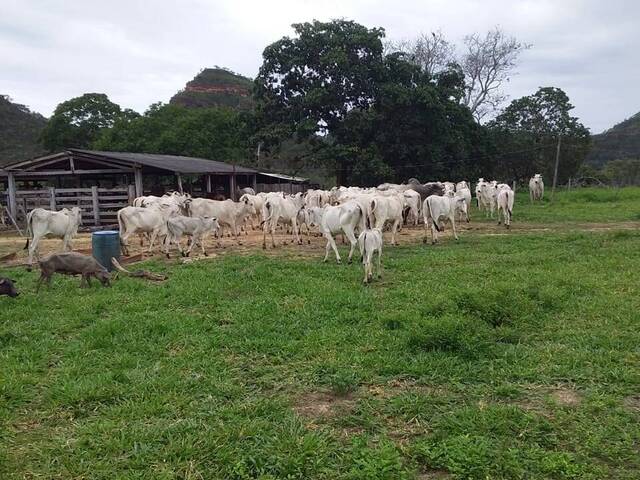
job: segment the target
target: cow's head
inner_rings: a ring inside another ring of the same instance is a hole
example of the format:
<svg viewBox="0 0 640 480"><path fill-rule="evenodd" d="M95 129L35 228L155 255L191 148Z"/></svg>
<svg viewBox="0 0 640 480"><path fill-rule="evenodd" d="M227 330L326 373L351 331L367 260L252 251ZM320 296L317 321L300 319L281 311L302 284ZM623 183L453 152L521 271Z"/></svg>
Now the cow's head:
<svg viewBox="0 0 640 480"><path fill-rule="evenodd" d="M109 272L105 270L100 270L95 275L102 285L106 287L110 287L111 286L110 282L111 278L111 276Z"/></svg>
<svg viewBox="0 0 640 480"><path fill-rule="evenodd" d="M15 281L7 278L0 277L0 295L6 295L13 298L17 297L19 294L16 289L14 285Z"/></svg>
<svg viewBox="0 0 640 480"><path fill-rule="evenodd" d="M319 207L310 207L305 209L307 215L308 223L309 227L318 227L321 222L324 209Z"/></svg>
<svg viewBox="0 0 640 480"><path fill-rule="evenodd" d="M206 224L208 230L215 232L219 230L220 226L218 221L216 217L209 217L205 216L203 218Z"/></svg>
<svg viewBox="0 0 640 480"><path fill-rule="evenodd" d="M240 202L244 207L250 214L255 215L256 213L255 205L253 201L247 196L243 196L243 198L241 198Z"/></svg>

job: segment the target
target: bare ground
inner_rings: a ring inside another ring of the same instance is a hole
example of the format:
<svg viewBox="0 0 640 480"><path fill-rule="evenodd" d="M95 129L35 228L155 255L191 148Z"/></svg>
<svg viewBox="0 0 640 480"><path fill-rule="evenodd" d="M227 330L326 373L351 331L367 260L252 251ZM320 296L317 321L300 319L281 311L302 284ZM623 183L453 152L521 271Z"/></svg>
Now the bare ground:
<svg viewBox="0 0 640 480"><path fill-rule="evenodd" d="M458 225L459 235L476 235L497 236L530 233L555 233L559 231L583 231L592 232L616 230L631 230L640 229L640 222L580 223L548 224L534 224L530 223L512 224L510 231L494 223L472 222L473 223ZM310 257L323 257L326 243L324 239L317 234L309 236L301 235L302 245L296 245L292 240L292 236L280 231L275 235L276 249L271 248L270 238L268 236L266 254L278 254L285 253L291 257L309 258ZM262 251L262 231L250 231L240 234L238 243L231 237L222 238L220 247L217 240L210 238L204 244L210 256L234 253L241 254ZM24 248L26 240L15 231L0 232L0 265L13 266L26 264L27 252ZM397 236L397 243L401 245L417 244L423 241L425 234L423 227L409 227L405 226ZM91 233L79 233L73 242L73 249L82 253L91 253ZM58 251L61 246L61 239L43 239L40 246L40 254L44 255ZM131 256L146 252L146 248L141 248L137 237L130 237ZM440 241L444 243L452 240L452 229L448 225L445 232L440 235ZM200 248L195 247L191 255L193 260L201 258ZM155 257L164 258L156 244L154 248ZM385 232L385 241L390 243L390 232ZM170 254L175 259L179 254L174 248ZM334 253L330 252L330 261L335 261ZM337 243L340 249L341 242L338 238ZM340 255L345 255L343 247Z"/></svg>

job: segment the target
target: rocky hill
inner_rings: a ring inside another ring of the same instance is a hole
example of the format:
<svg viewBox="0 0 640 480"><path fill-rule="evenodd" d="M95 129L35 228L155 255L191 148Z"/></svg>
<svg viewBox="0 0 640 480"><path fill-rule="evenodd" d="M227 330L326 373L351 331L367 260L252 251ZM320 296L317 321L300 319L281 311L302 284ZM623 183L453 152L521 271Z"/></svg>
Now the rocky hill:
<svg viewBox="0 0 640 480"><path fill-rule="evenodd" d="M39 114L31 111L24 105L13 103L7 95L0 95L0 166L38 156L44 153L44 149L41 145L39 139L41 132L47 122L46 118Z"/></svg>
<svg viewBox="0 0 640 480"><path fill-rule="evenodd" d="M612 160L633 158L640 159L640 111L638 113L608 130L592 137L593 141L592 149L585 161L588 164L599 167Z"/></svg>
<svg viewBox="0 0 640 480"><path fill-rule="evenodd" d="M251 79L242 76L223 68L204 68L194 79L188 82L184 88L171 98L170 103L190 107L202 107L225 106L242 110L248 110L253 108L252 91L253 84Z"/></svg>

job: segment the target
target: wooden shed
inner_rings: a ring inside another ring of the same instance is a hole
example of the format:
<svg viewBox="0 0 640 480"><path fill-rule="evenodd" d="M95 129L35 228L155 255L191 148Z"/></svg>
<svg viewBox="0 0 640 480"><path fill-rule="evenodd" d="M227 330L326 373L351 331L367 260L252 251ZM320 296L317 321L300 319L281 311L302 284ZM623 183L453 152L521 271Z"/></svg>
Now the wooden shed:
<svg viewBox="0 0 640 480"><path fill-rule="evenodd" d="M14 218L23 218L30 209L38 207L56 210L66 207L79 206L84 210L84 223L97 225L114 223L117 210L131 203L135 197L146 195L161 195L170 190L189 192L194 196L209 197L219 195L236 199L238 188L251 187L258 191L284 190L293 193L305 190L308 183L307 179L263 172L254 169L206 159L171 155L70 149L62 152L8 165L0 170L1 200L5 203Z"/></svg>

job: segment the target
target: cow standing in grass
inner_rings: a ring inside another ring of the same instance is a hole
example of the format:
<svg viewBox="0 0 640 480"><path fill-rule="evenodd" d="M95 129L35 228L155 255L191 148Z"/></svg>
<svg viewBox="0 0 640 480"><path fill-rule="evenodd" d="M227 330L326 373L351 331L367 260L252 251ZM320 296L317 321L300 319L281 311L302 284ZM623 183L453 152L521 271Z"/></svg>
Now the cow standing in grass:
<svg viewBox="0 0 640 480"><path fill-rule="evenodd" d="M351 263L354 250L357 243L355 235L355 229L359 227L364 231L364 216L362 210L358 202L352 201L348 201L340 205L332 206L326 206L322 208L316 207L312 207L308 209L310 222L313 225L318 225L320 231L327 240L325 251L324 263L328 260L329 251L332 248L335 252L337 263L342 263L333 235L343 233L349 241L351 246L347 261Z"/></svg>
<svg viewBox="0 0 640 480"><path fill-rule="evenodd" d="M380 229L375 228L373 229L368 229L361 232L358 238L358 244L362 259L364 271L364 276L363 283L367 284L373 278L373 256L376 251L378 253L377 260L377 268L378 278L382 278L381 259L383 243L383 236Z"/></svg>
<svg viewBox="0 0 640 480"><path fill-rule="evenodd" d="M532 204L535 201L542 201L544 194L544 183L541 174L536 174L529 180L529 186L530 200Z"/></svg>
<svg viewBox="0 0 640 480"><path fill-rule="evenodd" d="M28 259L29 269L32 264L34 255L39 256L38 248L41 239L48 235L63 239L62 251L67 251L71 249L71 242L73 238L77 233L78 228L81 223L81 209L78 207L74 207L69 210L65 208L58 212L37 208L31 211L27 216L27 232L28 238L24 248L29 250L28 255Z"/></svg>
<svg viewBox="0 0 640 480"><path fill-rule="evenodd" d="M500 184L498 187L497 203L498 209L498 225L501 225L501 213L503 217L505 226L509 230L512 217L515 195L512 189L507 184Z"/></svg>
<svg viewBox="0 0 640 480"><path fill-rule="evenodd" d="M210 232L213 233L219 229L219 224L216 218L177 216L167 219L167 235L165 241L165 255L169 258L169 250L172 243L177 244L179 252L183 256L189 256L195 244L201 247L203 255L207 256L204 244L206 234ZM186 253L182 248L180 242L183 235L190 236L190 241Z"/></svg>
<svg viewBox="0 0 640 480"><path fill-rule="evenodd" d="M438 239L437 233L443 231L443 227L441 226L440 222L447 219L451 222L454 238L459 240L456 229L456 215L460 212L466 217L466 203L465 199L450 192L443 196L432 195L426 199L423 205L423 215L425 235L423 242L426 243L427 239L427 225L431 224L432 238L432 244L437 243Z"/></svg>

